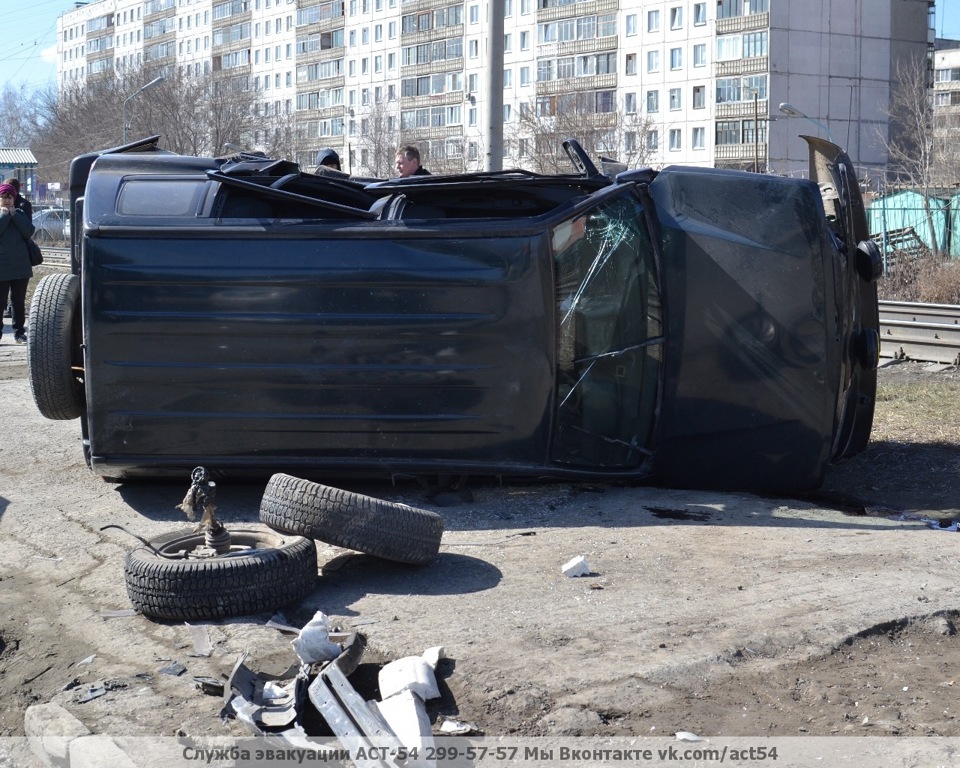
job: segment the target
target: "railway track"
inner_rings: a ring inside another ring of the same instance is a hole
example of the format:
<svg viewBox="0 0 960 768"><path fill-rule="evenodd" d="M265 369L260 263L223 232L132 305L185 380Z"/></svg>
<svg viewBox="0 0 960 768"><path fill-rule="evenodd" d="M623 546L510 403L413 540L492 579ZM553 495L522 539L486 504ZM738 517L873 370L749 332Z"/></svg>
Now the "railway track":
<svg viewBox="0 0 960 768"><path fill-rule="evenodd" d="M44 266L59 268L70 268L70 253L69 248L63 247L53 247L45 245L41 245L44 258Z"/></svg>
<svg viewBox="0 0 960 768"><path fill-rule="evenodd" d="M960 365L960 305L930 304L889 301L879 301L881 357L943 363L953 365Z"/></svg>

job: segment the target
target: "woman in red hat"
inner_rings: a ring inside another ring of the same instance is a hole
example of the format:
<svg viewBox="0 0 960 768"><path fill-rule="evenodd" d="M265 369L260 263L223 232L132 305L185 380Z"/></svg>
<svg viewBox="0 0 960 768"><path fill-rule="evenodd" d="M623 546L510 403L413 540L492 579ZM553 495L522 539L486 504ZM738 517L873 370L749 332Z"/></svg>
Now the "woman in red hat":
<svg viewBox="0 0 960 768"><path fill-rule="evenodd" d="M16 343L27 343L25 299L29 281L33 274L26 241L34 234L34 226L31 219L14 204L18 193L13 186L4 182L0 187L0 296L11 294L14 336Z"/></svg>

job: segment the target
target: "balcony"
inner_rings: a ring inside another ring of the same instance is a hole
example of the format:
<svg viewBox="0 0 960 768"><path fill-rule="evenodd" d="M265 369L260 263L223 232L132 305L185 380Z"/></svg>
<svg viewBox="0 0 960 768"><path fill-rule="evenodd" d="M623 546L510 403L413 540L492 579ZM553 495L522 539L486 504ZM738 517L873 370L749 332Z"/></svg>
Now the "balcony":
<svg viewBox="0 0 960 768"><path fill-rule="evenodd" d="M760 13L721 19L717 19L716 26L716 34L739 33L753 31L769 28L770 22L770 17L769 12Z"/></svg>
<svg viewBox="0 0 960 768"><path fill-rule="evenodd" d="M402 77L416 77L455 71L462 71L464 67L463 57L461 57L423 64L401 66L400 73Z"/></svg>
<svg viewBox="0 0 960 768"><path fill-rule="evenodd" d="M462 38L464 34L464 24L440 27L428 30L414 32L401 34L401 44L405 46L422 44L444 39L453 38Z"/></svg>
<svg viewBox="0 0 960 768"><path fill-rule="evenodd" d="M722 77L761 74L765 73L769 71L769 56L759 56L757 57L743 58L730 61L719 61L715 63L715 76Z"/></svg>
<svg viewBox="0 0 960 768"><path fill-rule="evenodd" d="M619 0L587 0L587 2L578 2L560 6L537 9L537 22L539 23L575 17L613 13L617 12L619 8Z"/></svg>

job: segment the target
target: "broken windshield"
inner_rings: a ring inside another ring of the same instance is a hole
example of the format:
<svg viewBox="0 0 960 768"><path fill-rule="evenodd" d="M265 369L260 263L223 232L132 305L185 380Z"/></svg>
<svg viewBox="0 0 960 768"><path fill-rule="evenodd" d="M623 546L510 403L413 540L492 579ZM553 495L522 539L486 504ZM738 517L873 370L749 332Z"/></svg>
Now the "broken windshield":
<svg viewBox="0 0 960 768"><path fill-rule="evenodd" d="M654 252L644 222L642 205L626 192L553 229L552 236L556 280L557 342L557 422L551 458L556 462L588 466L636 468L648 457L658 400L664 338L659 283Z"/></svg>

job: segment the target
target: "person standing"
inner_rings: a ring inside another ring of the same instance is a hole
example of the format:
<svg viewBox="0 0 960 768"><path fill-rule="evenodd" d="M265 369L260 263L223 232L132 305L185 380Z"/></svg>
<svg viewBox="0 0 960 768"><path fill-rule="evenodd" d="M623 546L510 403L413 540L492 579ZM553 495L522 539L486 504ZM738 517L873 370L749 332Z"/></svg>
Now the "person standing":
<svg viewBox="0 0 960 768"><path fill-rule="evenodd" d="M430 172L423 167L421 163L421 156L418 148L415 145L409 144L398 149L395 158L395 167L399 177L403 178L418 175L430 175Z"/></svg>
<svg viewBox="0 0 960 768"><path fill-rule="evenodd" d="M15 176L2 183L11 185L16 190L15 206L26 214L28 219L32 220L33 211L32 210L32 204L20 194L20 182ZM12 317L12 302L8 299L7 295L4 295L2 305L5 306L3 317Z"/></svg>
<svg viewBox="0 0 960 768"><path fill-rule="evenodd" d="M27 343L25 299L29 281L33 274L27 244L34 232L33 220L15 206L17 191L11 184L3 183L0 187L0 295L11 295L14 337L17 343Z"/></svg>

